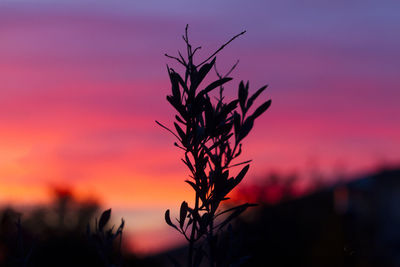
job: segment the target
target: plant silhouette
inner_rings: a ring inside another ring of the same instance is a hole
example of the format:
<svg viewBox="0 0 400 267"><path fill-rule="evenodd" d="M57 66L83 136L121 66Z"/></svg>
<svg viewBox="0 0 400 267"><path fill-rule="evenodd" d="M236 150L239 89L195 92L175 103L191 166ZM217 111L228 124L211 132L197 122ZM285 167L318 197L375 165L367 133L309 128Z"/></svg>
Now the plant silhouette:
<svg viewBox="0 0 400 267"><path fill-rule="evenodd" d="M122 258L121 252L122 236L123 230L125 223L124 219L121 219L121 224L114 233L114 225L109 230L104 227L109 223L111 216L111 208L103 212L99 220L95 222L94 230L92 231L89 223L87 226L87 236L91 244L95 247L105 266L116 267L121 266ZM115 242L118 238L118 248L115 247ZM117 264L113 262L119 262Z"/></svg>
<svg viewBox="0 0 400 267"><path fill-rule="evenodd" d="M21 267L30 266L34 267L59 266L81 266L112 267L122 266L121 241L124 224L123 220L117 229L108 226L111 215L111 209L104 211L98 220L94 218L100 207L94 201L78 201L69 190L55 189L55 200L49 205L38 206L23 215L10 207L0 211L0 266L12 266ZM94 219L96 221L92 230L89 226Z"/></svg>
<svg viewBox="0 0 400 267"><path fill-rule="evenodd" d="M252 129L256 118L266 111L270 107L271 99L258 106L251 114L251 109L255 100L268 86L262 87L249 97L249 83L240 82L237 98L231 101L226 101L224 94L224 85L233 79L228 76L237 65L236 63L226 75L221 75L216 68L216 55L227 45L246 31L240 33L232 38L199 64L194 64L194 55L201 47L193 48L189 41L187 25L183 39L185 41L187 53L186 58L179 52L179 56L175 57L165 54L176 61L185 68L183 77L172 68L167 66L168 73L170 78L172 94L167 96L168 101L178 113L175 118L173 131L157 121L155 122L173 134L179 140L174 144L185 152L182 160L190 171L190 178L185 181L194 189L194 206L190 206L185 200L181 204L179 217L176 224L171 221L169 209L165 214L166 223L181 233L189 243L187 261L186 266L200 266L204 257L208 259L209 266L227 266L232 263L232 256L221 257L227 253L220 253L218 237L226 226L249 207L255 205L247 203L223 210L220 209L222 202L229 199L228 194L242 181L249 169L250 160L241 162L234 162L242 152L242 142ZM210 72L211 68L215 68L217 79L200 90L202 82ZM241 166L236 175L232 175L232 169ZM214 92L219 88L219 93Z"/></svg>

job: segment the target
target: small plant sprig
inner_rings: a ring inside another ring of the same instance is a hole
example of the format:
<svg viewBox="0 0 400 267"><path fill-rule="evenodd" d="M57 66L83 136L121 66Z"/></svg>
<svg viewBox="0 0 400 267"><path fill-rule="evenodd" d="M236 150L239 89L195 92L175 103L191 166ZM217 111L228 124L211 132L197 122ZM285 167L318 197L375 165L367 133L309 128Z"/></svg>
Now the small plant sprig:
<svg viewBox="0 0 400 267"><path fill-rule="evenodd" d="M176 224L171 221L169 209L165 214L166 223L181 233L189 243L189 250L187 260L187 267L199 266L204 256L208 258L209 266L221 266L217 249L218 233L235 218L249 207L255 205L247 203L224 210L219 209L222 202L228 199L227 195L240 183L248 171L250 160L237 163L233 162L242 153L242 142L252 129L255 120L270 107L271 100L266 101L250 114L250 110L255 100L268 86L263 86L249 97L249 83L239 82L238 98L226 103L223 95L224 85L233 78L228 77L237 64L224 76L220 75L216 69L216 55L227 45L246 31L244 31L232 38L198 65L194 64L194 55L201 47L193 49L188 36L188 25L186 27L183 39L186 45L187 55L185 59L179 51L179 57L166 56L175 60L186 69L183 77L171 67L167 66L168 73L170 78L172 94L167 96L167 100L175 109L179 113L175 116L174 131L157 121L155 122L173 134L179 140L173 144L184 151L182 160L190 171L190 179L185 180L195 191L194 203L192 207L184 200L181 205L179 217ZM218 78L200 90L200 85L214 66ZM239 172L232 176L231 169L238 166L242 166ZM214 98L210 95L219 87L219 95Z"/></svg>
<svg viewBox="0 0 400 267"><path fill-rule="evenodd" d="M87 227L87 236L89 240L95 247L99 256L100 256L106 267L116 267L121 266L121 250L122 236L123 230L125 223L124 219L121 219L121 223L117 230L114 233L114 225L109 229L105 229L105 227L108 223L111 217L111 208L103 212L98 221L96 220L94 230L92 233L91 229L89 224ZM117 261L119 262L117 265L112 263L115 261L113 255L115 251L114 242L119 236L119 242L117 250L118 255L116 256L118 257Z"/></svg>

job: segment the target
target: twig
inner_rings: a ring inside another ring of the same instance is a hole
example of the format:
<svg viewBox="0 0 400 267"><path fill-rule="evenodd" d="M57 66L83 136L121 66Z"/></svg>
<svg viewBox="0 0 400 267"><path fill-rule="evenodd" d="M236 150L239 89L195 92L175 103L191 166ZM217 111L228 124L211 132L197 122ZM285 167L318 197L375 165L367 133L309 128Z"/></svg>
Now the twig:
<svg viewBox="0 0 400 267"><path fill-rule="evenodd" d="M160 126L165 129L171 133L180 141L181 141L180 137L179 137L171 130L165 126L161 124L161 123L156 120L155 122Z"/></svg>
<svg viewBox="0 0 400 267"><path fill-rule="evenodd" d="M196 68L202 65L212 58L219 52L227 45L237 38L245 33L246 33L246 31L242 31L242 32L238 34L233 37L227 42L221 46L221 47L205 60L196 66Z"/></svg>
<svg viewBox="0 0 400 267"><path fill-rule="evenodd" d="M172 56L171 56L166 53L164 55L169 58L177 60L179 63L185 66L187 65L185 63L181 61L182 60L176 57Z"/></svg>

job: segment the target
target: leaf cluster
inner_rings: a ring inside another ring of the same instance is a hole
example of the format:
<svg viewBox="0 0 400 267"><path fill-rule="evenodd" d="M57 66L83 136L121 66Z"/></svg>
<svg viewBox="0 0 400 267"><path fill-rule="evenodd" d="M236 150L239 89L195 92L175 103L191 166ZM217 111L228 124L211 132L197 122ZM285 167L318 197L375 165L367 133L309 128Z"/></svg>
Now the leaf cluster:
<svg viewBox="0 0 400 267"><path fill-rule="evenodd" d="M121 223L118 228L114 232L114 225L110 228L107 229L106 226L109 222L111 217L111 209L109 209L104 211L101 215L99 221L96 218L95 225L93 232L89 224L87 226L87 236L90 242L95 246L97 251L99 255L102 259L106 266L118 266L111 263L113 262L114 246L115 240L119 239L119 246L118 253L121 254L121 248L122 234L125 223L124 219L121 219Z"/></svg>

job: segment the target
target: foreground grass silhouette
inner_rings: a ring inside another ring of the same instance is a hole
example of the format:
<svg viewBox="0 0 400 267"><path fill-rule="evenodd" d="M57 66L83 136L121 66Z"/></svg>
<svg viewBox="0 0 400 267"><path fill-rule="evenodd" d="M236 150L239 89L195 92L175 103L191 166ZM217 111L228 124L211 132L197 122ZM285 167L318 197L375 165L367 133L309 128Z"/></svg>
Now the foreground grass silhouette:
<svg viewBox="0 0 400 267"><path fill-rule="evenodd" d="M99 210L98 204L94 202L78 202L69 191L57 189L53 203L46 206L38 206L23 215L10 208L4 209L0 214L0 266L121 266L121 251L114 241L122 235L123 223L118 229L114 230L107 225L111 214L111 210L104 211L97 222L95 218ZM92 231L90 225L94 226Z"/></svg>
<svg viewBox="0 0 400 267"><path fill-rule="evenodd" d="M226 244L220 241L219 237L227 225L249 207L255 205L247 203L221 210L221 205L225 200L229 199L228 194L242 181L248 170L250 161L236 162L242 151L242 141L249 134L253 127L254 121L270 107L271 100L266 101L250 113L255 100L268 86L264 86L256 91L253 95L249 96L249 82L240 81L237 98L231 101L227 101L224 94L224 87L232 78L228 77L236 65L225 75L221 75L216 68L216 56L227 44L246 32L240 33L232 38L199 64L195 65L194 58L195 54L201 47L193 48L189 41L187 25L183 39L186 45L186 58L179 51L179 57L166 56L175 60L184 67L183 77L172 68L167 66L171 84L172 94L167 96L168 101L178 113L175 118L173 131L157 121L157 123L173 134L179 141L174 145L183 150L184 154L182 160L190 172L190 178L184 181L190 185L194 192L194 203L192 207L184 200L181 205L179 217L176 224L171 221L169 209L165 214L166 223L181 233L189 243L186 267L199 266L206 257L208 261L208 266L227 266L245 261L246 257L239 257L230 251L226 251ZM203 82L214 67L218 78L201 89ZM233 170L241 166L234 176ZM176 267L181 265L175 261Z"/></svg>

